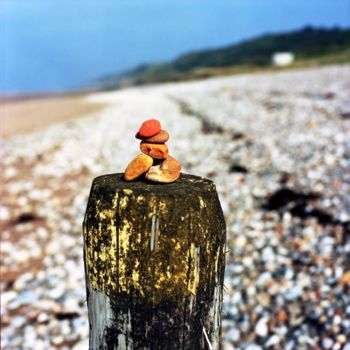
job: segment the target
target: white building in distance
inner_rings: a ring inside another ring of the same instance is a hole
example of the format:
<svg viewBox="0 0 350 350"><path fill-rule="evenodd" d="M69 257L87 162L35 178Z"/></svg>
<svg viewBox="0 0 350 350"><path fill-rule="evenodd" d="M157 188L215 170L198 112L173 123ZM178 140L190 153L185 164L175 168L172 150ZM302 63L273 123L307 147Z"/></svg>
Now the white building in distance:
<svg viewBox="0 0 350 350"><path fill-rule="evenodd" d="M279 67L283 67L291 65L295 60L295 55L291 52L277 52L272 54L272 64L275 66Z"/></svg>

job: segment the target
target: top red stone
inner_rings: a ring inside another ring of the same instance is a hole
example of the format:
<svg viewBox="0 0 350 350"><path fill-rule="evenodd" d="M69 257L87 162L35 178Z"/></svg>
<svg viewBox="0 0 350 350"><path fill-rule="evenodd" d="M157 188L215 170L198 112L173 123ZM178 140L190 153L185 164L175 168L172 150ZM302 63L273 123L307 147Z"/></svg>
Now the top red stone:
<svg viewBox="0 0 350 350"><path fill-rule="evenodd" d="M159 121L155 119L152 119L145 121L141 126L138 132L138 136L146 138L151 137L159 133L161 129L161 125Z"/></svg>

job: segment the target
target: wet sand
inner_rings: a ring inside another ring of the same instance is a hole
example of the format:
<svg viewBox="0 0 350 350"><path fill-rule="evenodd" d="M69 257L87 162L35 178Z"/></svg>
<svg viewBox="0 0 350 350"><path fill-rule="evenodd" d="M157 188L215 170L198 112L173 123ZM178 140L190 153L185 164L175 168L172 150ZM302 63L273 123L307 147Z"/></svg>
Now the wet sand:
<svg viewBox="0 0 350 350"><path fill-rule="evenodd" d="M104 108L106 104L100 103L90 103L85 100L85 94L74 94L62 96L49 96L25 98L20 99L0 98L0 138L7 138L18 134L29 133L35 130L41 129L53 124L85 116L98 111Z"/></svg>

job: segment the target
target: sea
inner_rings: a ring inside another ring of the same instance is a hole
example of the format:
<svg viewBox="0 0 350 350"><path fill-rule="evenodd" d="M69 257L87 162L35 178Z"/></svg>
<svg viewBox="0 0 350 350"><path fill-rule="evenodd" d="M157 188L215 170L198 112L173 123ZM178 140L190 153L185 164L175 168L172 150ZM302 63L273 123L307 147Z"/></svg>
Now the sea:
<svg viewBox="0 0 350 350"><path fill-rule="evenodd" d="M0 0L0 94L17 94L47 92L59 92L83 89L93 85L101 78L126 71L142 64L168 61L186 52L224 46L266 33L273 33L298 29L307 25L332 27L333 26L349 26L349 17L348 0L219 0L83 0Z"/></svg>

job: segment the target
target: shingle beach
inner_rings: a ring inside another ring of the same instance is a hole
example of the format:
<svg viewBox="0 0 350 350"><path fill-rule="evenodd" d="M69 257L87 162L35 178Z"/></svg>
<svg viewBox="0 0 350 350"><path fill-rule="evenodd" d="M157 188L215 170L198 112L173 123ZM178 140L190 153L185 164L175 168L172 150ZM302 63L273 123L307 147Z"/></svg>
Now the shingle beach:
<svg viewBox="0 0 350 350"><path fill-rule="evenodd" d="M88 325L82 243L82 223L92 179L102 174L123 172L130 160L139 153L134 133L145 119L157 118L171 135L168 143L173 155L181 162L183 172L210 178L216 184L227 225L227 254L223 314L223 348L248 350L271 349L350 349L350 65L214 78L209 80L130 88L119 91L92 93L83 98L86 103L107 106L81 118L63 122L23 135L12 136L1 142L1 287L1 349L65 349L84 350L88 348Z"/></svg>

